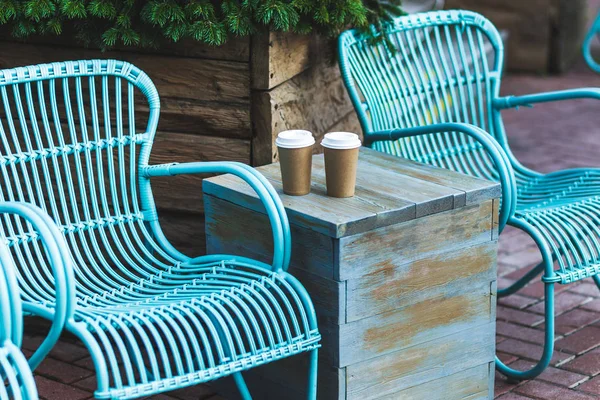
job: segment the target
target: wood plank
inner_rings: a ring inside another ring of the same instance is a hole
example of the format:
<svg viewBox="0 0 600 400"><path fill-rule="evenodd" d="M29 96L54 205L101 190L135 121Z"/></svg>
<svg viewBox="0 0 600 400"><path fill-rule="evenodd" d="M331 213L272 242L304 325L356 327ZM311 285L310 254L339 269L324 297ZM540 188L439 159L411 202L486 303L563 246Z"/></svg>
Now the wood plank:
<svg viewBox="0 0 600 400"><path fill-rule="evenodd" d="M356 183L357 187L367 189L377 197L391 197L397 200L415 204L416 218L449 210L455 207L455 199L464 197L464 192L450 188L404 174L397 173L391 169L384 166L373 165L371 161L366 159L361 151L358 161ZM325 162L323 156L315 156L313 160L313 168L317 166L315 175L324 177Z"/></svg>
<svg viewBox="0 0 600 400"><path fill-rule="evenodd" d="M454 293L445 291L443 287L438 294L417 303L339 326L339 349L324 348L325 353L333 352L333 357L336 367L346 367L402 349L409 348L442 337L490 322L495 322L491 319L490 310L491 296L489 282L478 282Z"/></svg>
<svg viewBox="0 0 600 400"><path fill-rule="evenodd" d="M357 186L356 196L350 198L338 199L327 197L324 175L319 173L319 166L313 168L313 180L310 194L303 196L291 196L284 194L281 182L273 179L275 172L279 165L265 167L258 170L266 175L278 193L285 207L291 223L337 238L373 229L379 224L398 222L413 219L415 215L415 205L406 201L377 193ZM239 179L229 175L225 175L209 179L204 182L204 192L217 197L226 198L231 201L258 212L264 212L262 206L253 190Z"/></svg>
<svg viewBox="0 0 600 400"><path fill-rule="evenodd" d="M52 47L40 45L0 42L0 68L5 68L42 63L75 59L110 58L121 59L132 63L147 73L156 86L162 101L160 128L164 130L250 139L251 135L249 85L249 68L247 63L182 58L134 53L108 52L103 53L96 50L72 48ZM139 108L138 123L142 130L147 117L148 107L143 95L136 93L136 103Z"/></svg>
<svg viewBox="0 0 600 400"><path fill-rule="evenodd" d="M461 248L411 262L407 264L397 265L393 260L390 264L378 265L379 269L361 277L347 280L347 297L346 322L350 322L417 303L449 293L459 293L469 287L471 282L489 282L496 279L496 262L497 244L489 241L471 247Z"/></svg>
<svg viewBox="0 0 600 400"><path fill-rule="evenodd" d="M176 162L213 161L236 161L248 164L250 160L250 142L246 140L221 138L166 132L159 132L156 136L149 165ZM202 196L202 180L209 175L185 175L181 176L152 178L151 182L156 203L159 208L197 213L203 213Z"/></svg>
<svg viewBox="0 0 600 400"><path fill-rule="evenodd" d="M347 399L352 400L356 399L367 400L389 395L403 389L412 387L468 369L491 362L495 356L494 329L495 321L487 323L408 348L352 365L347 367Z"/></svg>
<svg viewBox="0 0 600 400"><path fill-rule="evenodd" d="M73 49L30 44L21 44L6 42L2 42L0 57L0 68L8 68L33 64L78 59L119 59L130 62L144 71L153 81L162 97L171 97L210 101L218 101L247 102L249 98L249 64L234 62L173 57L130 53L104 52L88 49Z"/></svg>
<svg viewBox="0 0 600 400"><path fill-rule="evenodd" d="M439 398L445 400L488 399L488 381L490 373L488 364L483 364L475 367L446 376L387 395L377 398L380 400L394 400L398 399L409 400L418 400Z"/></svg>
<svg viewBox="0 0 600 400"><path fill-rule="evenodd" d="M408 263L414 260L432 256L453 246L465 247L490 240L492 225L491 211L493 202L489 200L484 203L433 215L422 219L418 219L401 224L384 227L361 234L340 238L338 251L339 261L339 269L335 278L341 280L345 280L355 277L363 276L378 270L385 265L399 265Z"/></svg>
<svg viewBox="0 0 600 400"><path fill-rule="evenodd" d="M273 247L272 234L269 222L265 214L250 210L225 200L205 194L205 205L207 212L206 232L207 236L207 252L212 253L223 253L246 256L264 262L271 263L273 255ZM302 270L324 277L333 277L333 242L330 237L313 232L296 225L291 225L292 245L291 272ZM324 302L324 306L329 310L338 304ZM322 289L328 284L324 283L319 285ZM328 290L333 290L333 282ZM326 299L331 301L331 296Z"/></svg>
<svg viewBox="0 0 600 400"><path fill-rule="evenodd" d="M267 399L280 400L285 398L287 400L306 400L308 376L308 352L303 354L285 359L259 367L245 373L245 377L251 389L258 388L256 382L258 377L263 378L262 382L269 384L267 391L268 395ZM323 399L332 400L336 399L341 400L345 400L345 389L346 373L345 369L341 369L330 366L327 360L319 356L318 373L317 399ZM278 388L269 385L273 382L277 382L281 386ZM254 398L263 399L262 396L254 395ZM324 352L320 351L320 356Z"/></svg>
<svg viewBox="0 0 600 400"><path fill-rule="evenodd" d="M398 157L364 147L360 150L364 153L363 158L372 165L392 170L397 173L402 174L465 192L464 203L459 202L457 206L479 203L487 200L501 197L501 187L499 183L481 179L446 169L437 167L430 165L416 162L402 157Z"/></svg>
<svg viewBox="0 0 600 400"><path fill-rule="evenodd" d="M182 213L169 211L159 211L159 221L164 234L174 247L186 255L193 257L199 256L206 253L206 242L204 230L204 215L191 215L186 213Z"/></svg>
<svg viewBox="0 0 600 400"><path fill-rule="evenodd" d="M344 86L337 66L322 64L317 68L311 68L269 91L252 91L252 118L254 125L254 147L253 165L264 165L278 160L277 150L274 141L280 131L301 127L314 133L317 137L321 136L345 116L352 111L352 104Z"/></svg>
<svg viewBox="0 0 600 400"><path fill-rule="evenodd" d="M330 232L337 238L372 229L376 226L388 225L414 219L416 215L416 201L401 198L385 190L379 190L378 180L366 179L360 179L369 172L361 171L357 174L356 192L352 198L337 199L327 196L325 169L323 155L313 156L311 190L316 196L306 195L306 205L303 199L293 204L298 205L294 211L302 215L302 220L310 220L312 224L319 226L325 221L331 220ZM282 185L281 172L278 164L273 164L257 169L268 179L276 185ZM364 166L360 165L359 170Z"/></svg>
<svg viewBox="0 0 600 400"><path fill-rule="evenodd" d="M498 199L494 199L493 206L492 214L493 222L492 236L492 240L497 240L499 235L499 218L500 204L500 200Z"/></svg>
<svg viewBox="0 0 600 400"><path fill-rule="evenodd" d="M315 35L303 35L292 33L262 31L252 36L251 43L252 49L250 53L251 61L251 73L252 89L269 90L295 76L321 61L323 55L319 53L319 37Z"/></svg>
<svg viewBox="0 0 600 400"><path fill-rule="evenodd" d="M161 111L158 129L174 132L178 132L209 136L246 139L250 140L252 136L252 130L250 116L250 107L246 101L234 102L201 101L170 97L161 97ZM148 104L138 103L137 114L137 120L145 124L148 118Z"/></svg>

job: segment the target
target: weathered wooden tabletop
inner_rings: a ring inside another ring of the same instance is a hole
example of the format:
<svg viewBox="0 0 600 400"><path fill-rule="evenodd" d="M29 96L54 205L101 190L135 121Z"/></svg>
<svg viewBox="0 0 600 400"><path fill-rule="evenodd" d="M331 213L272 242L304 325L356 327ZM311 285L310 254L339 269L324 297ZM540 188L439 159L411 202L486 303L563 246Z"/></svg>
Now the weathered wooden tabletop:
<svg viewBox="0 0 600 400"><path fill-rule="evenodd" d="M291 196L283 194L279 163L272 164L257 168L273 185L280 195L291 223L337 238L354 234L473 204L500 197L500 184L493 182L475 178L444 169L418 163L402 158L392 156L363 147L359 154L359 158L355 196L350 198L333 198L326 195L324 159L322 154L313 156L311 193L304 196ZM213 195L250 208L262 212L262 206L253 190L240 179L231 175L224 175L204 180L203 189L205 194Z"/></svg>

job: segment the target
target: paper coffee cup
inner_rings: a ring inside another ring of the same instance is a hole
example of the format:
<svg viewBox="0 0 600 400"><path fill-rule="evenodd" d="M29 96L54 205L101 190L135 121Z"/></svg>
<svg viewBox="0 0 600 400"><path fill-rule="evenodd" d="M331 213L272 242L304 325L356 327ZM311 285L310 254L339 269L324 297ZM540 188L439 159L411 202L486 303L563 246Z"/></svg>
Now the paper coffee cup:
<svg viewBox="0 0 600 400"><path fill-rule="evenodd" d="M315 142L311 132L303 130L289 130L280 132L276 140L276 144L278 148L283 186L283 190L285 194L298 196L310 193L311 179L312 157L312 149Z"/></svg>
<svg viewBox="0 0 600 400"><path fill-rule="evenodd" d="M353 196L355 192L356 174L358 159L358 155L361 142L357 134L346 132L332 132L326 134L321 144L324 148L325 165L327 192L328 196L341 198Z"/></svg>

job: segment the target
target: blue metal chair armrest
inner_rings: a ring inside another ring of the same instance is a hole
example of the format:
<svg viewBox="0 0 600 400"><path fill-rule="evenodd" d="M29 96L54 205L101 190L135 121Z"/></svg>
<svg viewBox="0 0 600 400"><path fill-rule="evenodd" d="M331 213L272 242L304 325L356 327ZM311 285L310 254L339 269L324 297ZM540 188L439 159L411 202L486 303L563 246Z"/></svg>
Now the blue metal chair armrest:
<svg viewBox="0 0 600 400"><path fill-rule="evenodd" d="M499 231L501 232L515 211L516 203L516 180L513 168L505 152L497 141L489 134L476 126L464 123L441 123L417 127L393 129L369 133L365 139L366 144L379 141L397 140L401 138L437 133L454 132L461 132L471 137L482 145L493 161L498 171L502 194L502 201L499 220Z"/></svg>
<svg viewBox="0 0 600 400"><path fill-rule="evenodd" d="M591 52L593 39L600 33L600 13L598 13L592 25L586 34L582 45L583 55L586 62L591 69L596 72L600 74L600 63L593 57Z"/></svg>
<svg viewBox="0 0 600 400"><path fill-rule="evenodd" d="M273 270L277 272L287 271L291 254L291 240L289 224L285 210L277 193L270 183L259 172L244 164L233 162L192 162L188 163L172 163L142 167L141 174L146 177L171 176L186 174L227 173L237 176L247 182L257 194L265 208L271 224L274 243Z"/></svg>
<svg viewBox="0 0 600 400"><path fill-rule="evenodd" d="M519 96L513 96L499 97L493 100L493 104L495 108L500 110L505 109L514 108L522 106L531 106L536 103L540 103L557 101L588 98L595 99L600 99L600 88L581 88L579 89L573 89L538 93Z"/></svg>
<svg viewBox="0 0 600 400"><path fill-rule="evenodd" d="M73 267L69 251L65 239L54 222L46 212L34 205L22 202L0 202L0 214L14 214L25 220L31 225L45 247L49 260L55 282L55 295L56 302L53 311L51 328L46 338L29 360L30 368L35 369L50 351L58 340L66 323L73 317L75 302L75 283ZM26 302L22 305L25 312L31 311L42 312L39 305ZM20 338L15 344L20 347ZM34 268L40 264L29 264ZM32 286L35 282L29 282ZM25 236L25 232L20 232Z"/></svg>

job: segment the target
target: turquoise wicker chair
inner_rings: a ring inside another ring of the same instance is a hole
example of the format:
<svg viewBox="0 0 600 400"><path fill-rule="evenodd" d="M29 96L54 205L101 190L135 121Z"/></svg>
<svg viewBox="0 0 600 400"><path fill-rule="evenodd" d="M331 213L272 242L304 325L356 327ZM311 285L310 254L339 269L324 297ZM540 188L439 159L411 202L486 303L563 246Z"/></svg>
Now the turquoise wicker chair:
<svg viewBox="0 0 600 400"><path fill-rule="evenodd" d="M32 373L25 357L20 350L23 334L23 312L17 278L17 272L7 245L4 241L0 241L0 377L4 384L0 386L0 400L16 399L31 400L39 399ZM48 227L37 214L35 210L26 205L4 203L0 203L0 213L10 213L14 215L20 215L36 227L40 227L39 235L44 235L50 244L45 246L49 252L56 251L56 246L51 242L55 239L47 238Z"/></svg>
<svg viewBox="0 0 600 400"><path fill-rule="evenodd" d="M596 72L600 73L600 64L593 58L592 53L592 43L594 39L600 35L600 12L599 12L584 39L583 46L583 55L586 62L590 68Z"/></svg>
<svg viewBox="0 0 600 400"><path fill-rule="evenodd" d="M320 339L312 303L306 291L295 278L286 272L290 258L291 240L287 215L274 189L259 173L244 164L223 162L199 162L183 164L147 165L159 118L159 95L147 75L131 64L108 59L46 64L0 71L0 96L3 104L0 121L0 199L34 204L48 213L61 237L57 256L48 260L40 248L38 236L29 225L17 224L5 218L0 225L0 231L8 240L20 273L19 282L26 312L53 320L53 328L47 340L29 360L33 368L39 364L63 328L75 334L90 351L97 374L96 398L135 398L181 388L232 375L243 397L251 398L240 371L304 352L310 352L308 398L316 396L317 351ZM261 198L272 226L274 253L272 265L230 255L213 255L191 258L179 252L167 240L161 230L151 188L152 177L209 173L231 173L246 181ZM65 311L64 319L56 316Z"/></svg>
<svg viewBox="0 0 600 400"><path fill-rule="evenodd" d="M465 11L437 11L398 18L385 33L395 49L390 50L384 43L372 45L368 38L356 31L343 32L339 40L339 59L342 75L364 131L366 144L380 151L479 177L501 182L502 192L499 225L500 233L507 224L528 233L539 247L543 261L510 287L498 291L499 296L511 295L541 273L545 288L545 343L542 357L538 364L528 371L515 371L496 359L497 368L504 374L517 379L528 379L538 375L549 365L554 345L554 286L593 277L597 284L600 268L600 169L579 169L543 174L527 169L513 156L506 138L501 116L502 110L536 103L581 98L600 98L600 91L596 89L582 89L518 96L499 97L503 57L503 46L500 35L493 25L481 15Z"/></svg>

